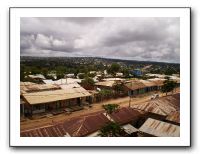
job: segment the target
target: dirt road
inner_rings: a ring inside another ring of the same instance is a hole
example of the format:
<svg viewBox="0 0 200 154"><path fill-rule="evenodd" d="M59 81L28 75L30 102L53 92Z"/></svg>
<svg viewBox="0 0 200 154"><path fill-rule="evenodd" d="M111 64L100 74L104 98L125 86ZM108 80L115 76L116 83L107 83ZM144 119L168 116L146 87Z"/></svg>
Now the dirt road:
<svg viewBox="0 0 200 154"><path fill-rule="evenodd" d="M31 120L21 121L20 126L21 131L29 129L43 126L48 125L52 125L50 124L61 122L65 120L68 120L72 118L81 116L96 112L101 111L103 110L102 105L105 104L110 104L110 103L114 104L118 104L121 106L119 107L124 107L134 104L143 103L149 100L150 100L150 98L153 93L152 91L152 93L148 93L141 95L138 96L134 98L131 98L131 102L129 97L126 97L114 99L104 101L100 103L93 104L92 107L93 108L86 107L82 110L71 113L73 114L68 115L64 114L60 114L55 116L42 118L40 119L35 120ZM165 96L165 94L159 93L160 97ZM178 92L179 92L179 90L175 91Z"/></svg>

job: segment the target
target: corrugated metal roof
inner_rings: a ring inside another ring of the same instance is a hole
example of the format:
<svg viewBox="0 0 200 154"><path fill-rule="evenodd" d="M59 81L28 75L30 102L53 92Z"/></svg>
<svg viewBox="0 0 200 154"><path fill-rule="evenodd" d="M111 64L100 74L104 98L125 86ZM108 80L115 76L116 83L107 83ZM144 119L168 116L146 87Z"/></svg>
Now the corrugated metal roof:
<svg viewBox="0 0 200 154"><path fill-rule="evenodd" d="M180 112L178 111L177 111L170 113L166 118L166 120L168 120L173 122L180 123Z"/></svg>
<svg viewBox="0 0 200 154"><path fill-rule="evenodd" d="M61 89L58 85L46 84L37 84L29 82L20 82L20 90L21 94L26 93L32 92L36 92L50 90L54 90Z"/></svg>
<svg viewBox="0 0 200 154"><path fill-rule="evenodd" d="M132 81L128 81L125 85L125 87L126 87L131 90L141 89L146 87L145 84L144 84L138 80L130 80Z"/></svg>
<svg viewBox="0 0 200 154"><path fill-rule="evenodd" d="M99 82L95 83L95 85L100 86L108 87L112 87L115 83L115 81L101 81L103 82Z"/></svg>
<svg viewBox="0 0 200 154"><path fill-rule="evenodd" d="M45 79L44 75L40 74L35 74L37 75L28 75L28 77L35 79Z"/></svg>
<svg viewBox="0 0 200 154"><path fill-rule="evenodd" d="M179 111L180 109L180 94L176 94L172 95L159 98L154 99L146 102L145 103L137 104L130 106L134 109L136 109L148 112L151 112L156 114L163 115L165 116L170 114L172 112Z"/></svg>
<svg viewBox="0 0 200 154"><path fill-rule="evenodd" d="M30 129L32 130L21 131L20 136L23 137L64 137L66 134L67 136L67 134L64 128L63 129L63 125L59 124L57 125L51 125L38 128Z"/></svg>
<svg viewBox="0 0 200 154"><path fill-rule="evenodd" d="M156 78L152 78L154 79L148 79L148 81L154 82L157 86L161 86L164 85L164 81L167 79Z"/></svg>
<svg viewBox="0 0 200 154"><path fill-rule="evenodd" d="M23 94L23 96L27 102L33 105L33 104L37 104L53 102L61 100L65 100L70 99L82 97L91 96L91 95L88 91L81 87L77 87L79 88L73 88L65 90L61 89L62 90L43 91L41 92L27 93Z"/></svg>
<svg viewBox="0 0 200 154"><path fill-rule="evenodd" d="M92 133L88 135L86 136L88 137L98 137L100 133L100 131L97 131Z"/></svg>
<svg viewBox="0 0 200 154"><path fill-rule="evenodd" d="M150 87L157 86L155 82L150 81L146 80L138 80L141 82L147 87Z"/></svg>
<svg viewBox="0 0 200 154"><path fill-rule="evenodd" d="M127 124L122 126L125 132L129 134L131 134L138 131L138 129L134 127L130 124Z"/></svg>
<svg viewBox="0 0 200 154"><path fill-rule="evenodd" d="M145 122L139 129L139 131L155 136L160 137L179 137L180 135L180 128L179 126L164 122L150 118L148 118Z"/></svg>
<svg viewBox="0 0 200 154"><path fill-rule="evenodd" d="M85 136L94 132L98 130L107 123L110 121L103 115L103 112L98 112L100 113L96 113L84 116L77 118L72 119L68 121L64 122L64 124L63 124L65 129L70 135L71 136Z"/></svg>
<svg viewBox="0 0 200 154"><path fill-rule="evenodd" d="M76 83L80 83L81 81L81 79L67 78L63 79L61 79L53 81L54 80L43 80L44 83L49 84L63 85L68 84Z"/></svg>
<svg viewBox="0 0 200 154"><path fill-rule="evenodd" d="M119 111L114 112L111 114L108 115L116 122L120 124L125 124L137 119L141 116L141 113L140 112L133 109L129 107L124 107L118 110Z"/></svg>
<svg viewBox="0 0 200 154"><path fill-rule="evenodd" d="M20 132L21 137L56 137L71 136L73 137L84 136L88 135L97 131L103 126L110 121L103 115L103 111L99 111L101 112L92 113L88 115L78 117L67 120L61 123L55 124L50 125L37 128L35 128L23 131Z"/></svg>
<svg viewBox="0 0 200 154"><path fill-rule="evenodd" d="M71 83L67 84L60 85L61 88L65 90L66 90L74 88L80 88L81 86L77 83Z"/></svg>
<svg viewBox="0 0 200 154"><path fill-rule="evenodd" d="M37 83L29 82L20 82L20 86L35 85Z"/></svg>
<svg viewBox="0 0 200 154"><path fill-rule="evenodd" d="M126 79L120 78L107 78L103 79L103 81L124 81Z"/></svg>

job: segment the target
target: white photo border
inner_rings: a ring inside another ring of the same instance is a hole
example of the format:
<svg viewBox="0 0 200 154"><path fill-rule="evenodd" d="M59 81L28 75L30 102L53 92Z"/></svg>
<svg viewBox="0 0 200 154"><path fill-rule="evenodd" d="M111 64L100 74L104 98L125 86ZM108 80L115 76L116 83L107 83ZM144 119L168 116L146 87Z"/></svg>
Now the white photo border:
<svg viewBox="0 0 200 154"><path fill-rule="evenodd" d="M191 28L191 7L175 7L177 8L169 7L99 7L55 7L57 8L47 7L40 8L34 7L11 7L9 11L10 19L9 28L10 39L9 37L10 71L10 100L9 104L10 124L9 128L10 130L10 139L9 137L10 146L74 146L191 146L191 118L191 110L190 112L191 104L190 94L191 88L190 80L191 68L190 64L191 50L190 43L191 32L190 28ZM44 137L20 137L20 110L19 106L20 102L20 35L20 17L180 17L180 77L180 117L180 137L108 137L50 137L48 138Z"/></svg>

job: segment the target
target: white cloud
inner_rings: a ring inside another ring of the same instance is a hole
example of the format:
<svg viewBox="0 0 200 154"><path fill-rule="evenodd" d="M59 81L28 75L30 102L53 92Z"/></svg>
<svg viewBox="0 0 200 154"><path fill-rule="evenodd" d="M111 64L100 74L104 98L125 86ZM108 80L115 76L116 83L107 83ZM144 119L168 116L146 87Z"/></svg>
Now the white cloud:
<svg viewBox="0 0 200 154"><path fill-rule="evenodd" d="M54 55L65 56L69 55L90 56L98 56L135 59L151 60L162 61L179 62L180 52L180 24L179 18L83 18L21 18L21 54L24 55L32 54L32 50L38 50L36 52L41 51L41 55L51 56L54 51ZM50 51L50 53L42 51Z"/></svg>

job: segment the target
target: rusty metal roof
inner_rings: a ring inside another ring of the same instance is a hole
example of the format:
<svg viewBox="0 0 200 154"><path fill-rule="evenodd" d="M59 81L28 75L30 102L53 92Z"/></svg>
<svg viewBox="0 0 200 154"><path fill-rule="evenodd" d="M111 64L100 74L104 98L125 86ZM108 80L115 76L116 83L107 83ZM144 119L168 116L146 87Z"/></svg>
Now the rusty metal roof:
<svg viewBox="0 0 200 154"><path fill-rule="evenodd" d="M109 115L114 121L120 124L126 124L134 120L139 118L141 115L141 113L140 112L133 109L129 107L124 107L118 110L119 111L113 112L113 113Z"/></svg>
<svg viewBox="0 0 200 154"><path fill-rule="evenodd" d="M166 120L168 120L173 122L180 123L180 112L178 111L177 111L170 113L166 118Z"/></svg>
<svg viewBox="0 0 200 154"><path fill-rule="evenodd" d="M21 131L20 136L23 137L54 137L73 136L71 137L80 136L85 136L92 133L96 132L98 130L107 123L110 121L103 115L103 111L101 111L99 112L94 113L87 115L78 117L70 119L60 123L54 124L49 125L37 128Z"/></svg>
<svg viewBox="0 0 200 154"><path fill-rule="evenodd" d="M181 110L180 109L180 94L173 94L175 95L166 96L159 98L154 99L146 102L145 103L137 104L130 106L134 109L136 109L141 110L147 112L151 112L157 114L166 116L173 112Z"/></svg>
<svg viewBox="0 0 200 154"><path fill-rule="evenodd" d="M29 130L21 131L20 136L23 137L62 137L68 134L66 132L62 125L58 124L59 125L50 125L38 128L36 128Z"/></svg>
<svg viewBox="0 0 200 154"><path fill-rule="evenodd" d="M63 126L65 129L70 135L71 136L85 136L94 132L98 130L107 123L110 121L103 115L103 112L99 112L97 113L96 113L84 116L77 118L72 119L68 121L64 122Z"/></svg>
<svg viewBox="0 0 200 154"><path fill-rule="evenodd" d="M150 118L148 118L145 122L139 129L139 131L155 136L160 137L179 137L180 135L180 127L176 125L170 124L171 123L164 122Z"/></svg>

